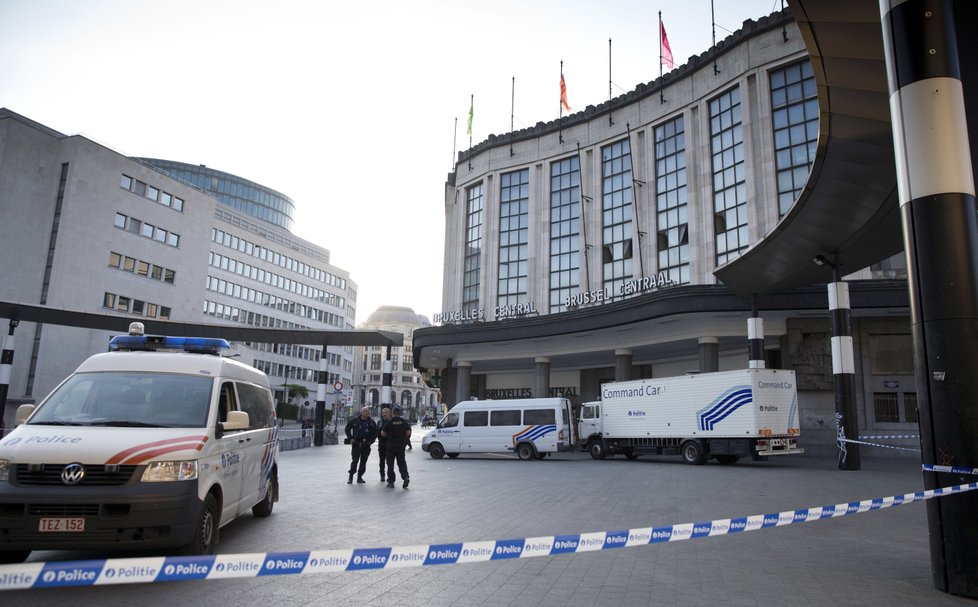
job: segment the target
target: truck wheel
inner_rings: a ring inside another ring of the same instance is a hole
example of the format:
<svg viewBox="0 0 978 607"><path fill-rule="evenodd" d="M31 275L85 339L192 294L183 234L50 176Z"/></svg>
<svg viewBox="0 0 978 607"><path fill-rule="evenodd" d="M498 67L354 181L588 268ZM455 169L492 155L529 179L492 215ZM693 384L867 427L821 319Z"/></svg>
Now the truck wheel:
<svg viewBox="0 0 978 607"><path fill-rule="evenodd" d="M24 562L28 557L31 551L27 550L20 550L18 551L0 551L0 563L5 564L15 564Z"/></svg>
<svg viewBox="0 0 978 607"><path fill-rule="evenodd" d="M588 448L590 454L593 459L597 460L601 460L605 458L606 454L603 442L597 439L591 441Z"/></svg>
<svg viewBox="0 0 978 607"><path fill-rule="evenodd" d="M700 465L704 463L705 459L702 447L699 442L692 440L684 442L681 448L681 454L685 463L693 465Z"/></svg>
<svg viewBox="0 0 978 607"><path fill-rule="evenodd" d="M623 452L627 459L632 460L638 459L639 455L635 453L633 448L624 448Z"/></svg>
<svg viewBox="0 0 978 607"><path fill-rule="evenodd" d="M252 512L255 517L267 517L271 515L275 501L277 489L277 472L273 472L272 477L268 485L265 497L258 503L252 507Z"/></svg>
<svg viewBox="0 0 978 607"><path fill-rule="evenodd" d="M533 460L535 453L535 449L531 443L521 443L517 446L516 451L517 455L520 460Z"/></svg>
<svg viewBox="0 0 978 607"><path fill-rule="evenodd" d="M739 456L730 454L723 454L714 456L718 463L725 465L730 465L734 464L739 460Z"/></svg>
<svg viewBox="0 0 978 607"><path fill-rule="evenodd" d="M445 450L440 443L432 443L429 448L429 454L431 458L436 459L441 459L445 454Z"/></svg>
<svg viewBox="0 0 978 607"><path fill-rule="evenodd" d="M178 555L192 556L213 554L218 539L219 517L217 502L213 495L209 493L205 498L203 508L196 525L196 529L192 542L178 549Z"/></svg>

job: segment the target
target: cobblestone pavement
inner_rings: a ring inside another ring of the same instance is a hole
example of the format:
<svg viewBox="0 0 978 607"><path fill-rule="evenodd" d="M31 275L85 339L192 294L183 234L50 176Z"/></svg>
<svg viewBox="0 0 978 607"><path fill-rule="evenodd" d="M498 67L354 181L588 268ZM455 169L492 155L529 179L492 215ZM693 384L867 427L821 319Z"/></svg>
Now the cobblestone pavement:
<svg viewBox="0 0 978 607"><path fill-rule="evenodd" d="M378 478L376 450L371 456L366 485L346 484L349 448L339 445L290 451L280 455L281 500L268 520L245 516L222 529L219 553L247 553L414 545L543 536L655 526L754 515L906 493L922 489L919 465L912 460L863 458L863 471L837 471L834 461L801 456L726 465L687 466L676 457L594 460L578 452L526 463L500 454L432 460L416 446L407 456L411 477L410 489L388 489ZM978 602L941 593L932 587L924 504L913 504L868 513L747 533L598 552L435 567L225 580L3 592L0 596L9 605L229 605L484 605L488 606L701 605L972 605ZM57 560L148 555L36 552L30 560Z"/></svg>

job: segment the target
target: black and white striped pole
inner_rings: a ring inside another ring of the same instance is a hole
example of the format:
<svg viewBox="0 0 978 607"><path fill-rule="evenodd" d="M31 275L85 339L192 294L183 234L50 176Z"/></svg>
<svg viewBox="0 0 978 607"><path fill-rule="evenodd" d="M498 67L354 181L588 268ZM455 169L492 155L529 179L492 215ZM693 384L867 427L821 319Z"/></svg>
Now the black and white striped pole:
<svg viewBox="0 0 978 607"><path fill-rule="evenodd" d="M313 442L314 446L322 446L324 442L325 408L326 393L328 377L328 344L323 344L321 352L319 370L317 376L317 394L315 410Z"/></svg>
<svg viewBox="0 0 978 607"><path fill-rule="evenodd" d="M760 317L757 308L756 296L752 302L752 317L748 318L749 369L765 369L764 350L764 335L763 318Z"/></svg>
<svg viewBox="0 0 978 607"><path fill-rule="evenodd" d="M970 150L953 3L949 0L882 0L881 21L889 89L897 178L907 260L917 397L923 463L978 466L978 407L974 406L978 388L978 226L976 215L975 179ZM978 496L965 493L958 498L937 500L927 506L933 581L936 589L978 599L978 525L974 524ZM924 485L929 489L958 476L924 472ZM973 21L959 24L972 37Z"/></svg>
<svg viewBox="0 0 978 607"><path fill-rule="evenodd" d="M2 354L0 354L0 420L2 420L5 412L8 392L12 374L12 368L15 346L15 339L14 332L20 321L11 319L9 322L7 335L4 338L2 348Z"/></svg>
<svg viewBox="0 0 978 607"><path fill-rule="evenodd" d="M858 416L855 404L855 376L849 290L848 284L841 279L838 263L832 264L833 282L828 284L828 298L832 329L831 346L837 427L838 465L839 470L859 470L861 465L859 445L844 440L858 440Z"/></svg>
<svg viewBox="0 0 978 607"><path fill-rule="evenodd" d="M393 405L392 396L392 386L393 364L391 358L391 346L387 346L386 351L386 358L383 363L382 389L381 400L382 407Z"/></svg>

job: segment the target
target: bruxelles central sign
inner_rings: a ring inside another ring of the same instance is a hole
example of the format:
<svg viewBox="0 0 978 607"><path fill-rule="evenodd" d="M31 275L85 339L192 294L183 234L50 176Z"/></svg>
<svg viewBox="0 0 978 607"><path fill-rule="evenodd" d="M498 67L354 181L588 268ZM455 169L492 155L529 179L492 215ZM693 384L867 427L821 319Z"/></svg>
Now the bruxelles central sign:
<svg viewBox="0 0 978 607"><path fill-rule="evenodd" d="M655 275L647 276L621 283L613 294L611 287L578 293L564 298L563 305L566 309L571 309L610 302L614 300L676 284L663 271ZM478 309L460 310L434 314L434 323L460 323L486 320L486 311L483 307ZM493 309L493 319L500 320L539 314L533 302L503 306L498 306Z"/></svg>

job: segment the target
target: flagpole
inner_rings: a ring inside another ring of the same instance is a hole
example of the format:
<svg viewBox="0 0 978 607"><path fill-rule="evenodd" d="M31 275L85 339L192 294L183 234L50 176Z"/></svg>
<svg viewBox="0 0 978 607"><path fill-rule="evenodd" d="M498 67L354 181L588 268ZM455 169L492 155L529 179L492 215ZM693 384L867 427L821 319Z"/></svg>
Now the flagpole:
<svg viewBox="0 0 978 607"><path fill-rule="evenodd" d="M608 101L611 101L611 38L608 38ZM615 126L615 121L611 119L611 109L609 106L608 111L608 126Z"/></svg>
<svg viewBox="0 0 978 607"><path fill-rule="evenodd" d="M452 162L452 172L455 172L457 159L456 157L457 139L457 115L454 121L453 145Z"/></svg>
<svg viewBox="0 0 978 607"><path fill-rule="evenodd" d="M561 144L563 143L562 130L562 119L563 101L562 97L559 97L558 104L558 115L559 137L558 143ZM563 77L563 59L560 62L560 81L563 85L564 82ZM561 91L561 95L564 93Z"/></svg>
<svg viewBox="0 0 978 607"><path fill-rule="evenodd" d="M663 26L662 22L661 11L658 12L659 24L659 45L660 67L659 81L660 89L660 104L664 104L664 96L662 79L663 75L663 71L662 38Z"/></svg>
<svg viewBox="0 0 978 607"><path fill-rule="evenodd" d="M474 94L470 94L470 109L468 119L469 148L468 168L470 172L472 169L471 159L472 141L472 126L474 114Z"/></svg>
<svg viewBox="0 0 978 607"><path fill-rule="evenodd" d="M513 134L514 130L514 118L515 96L515 76L512 77L511 94L511 123L510 138L511 142L510 147L510 155L511 157L515 155L513 150L512 141Z"/></svg>
<svg viewBox="0 0 978 607"><path fill-rule="evenodd" d="M712 39L712 46L714 58L713 68L715 75L719 73L717 66L716 57L716 41L715 28L716 26L715 19L714 0L711 0L711 17Z"/></svg>

